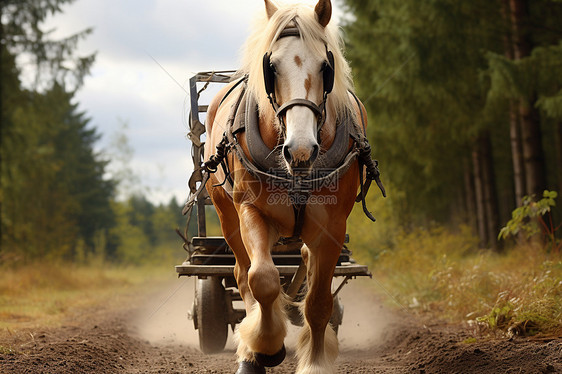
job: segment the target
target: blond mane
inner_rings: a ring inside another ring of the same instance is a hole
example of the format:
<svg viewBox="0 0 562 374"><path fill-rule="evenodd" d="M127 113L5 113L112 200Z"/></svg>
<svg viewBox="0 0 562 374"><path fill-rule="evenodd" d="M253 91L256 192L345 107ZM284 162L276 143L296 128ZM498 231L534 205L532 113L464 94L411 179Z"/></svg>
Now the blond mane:
<svg viewBox="0 0 562 374"><path fill-rule="evenodd" d="M335 73L334 88L328 97L327 108L330 112L335 113L338 119L350 112L354 113L348 92L353 90L353 84L351 76L351 70L343 54L343 41L339 34L338 28L329 24L325 29L316 21L314 7L299 4L283 5L276 4L278 9L269 20L264 9L263 16L257 19L252 33L246 42L242 50L242 66L238 73L248 75L248 92L254 96L258 104L260 113L271 111L271 106L268 100L264 84L262 59L264 54L270 51L282 30L289 26L296 26L300 31L301 37L306 46L318 54L326 54L325 46L319 47L322 41L334 55Z"/></svg>

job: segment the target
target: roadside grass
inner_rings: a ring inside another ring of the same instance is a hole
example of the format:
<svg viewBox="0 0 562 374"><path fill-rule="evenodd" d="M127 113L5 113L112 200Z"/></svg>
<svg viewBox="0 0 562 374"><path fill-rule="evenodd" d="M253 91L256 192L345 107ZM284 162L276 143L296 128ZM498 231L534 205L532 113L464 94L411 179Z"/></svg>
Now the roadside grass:
<svg viewBox="0 0 562 374"><path fill-rule="evenodd" d="M0 265L0 331L5 331L59 326L70 315L80 312L86 308L100 306L118 305L127 295L142 292L148 292L154 287L161 286L163 282L175 279L174 265L182 260L169 260L128 266L111 264L103 261L91 261L87 264L82 264L59 262L37 262L16 266Z"/></svg>
<svg viewBox="0 0 562 374"><path fill-rule="evenodd" d="M531 335L540 334L561 336L562 332L562 255L558 253L549 253L544 249L530 244L507 249L501 254L478 249L476 239L469 229L461 226L456 231L437 226L427 229L416 229L410 232L398 232L392 240L392 245L383 247L373 256L372 249L364 250L353 246L355 259L369 264L376 280L384 289L379 287L378 291L385 296L389 303L397 303L411 311L418 312L453 322L467 321L480 330L503 333L510 335Z"/></svg>

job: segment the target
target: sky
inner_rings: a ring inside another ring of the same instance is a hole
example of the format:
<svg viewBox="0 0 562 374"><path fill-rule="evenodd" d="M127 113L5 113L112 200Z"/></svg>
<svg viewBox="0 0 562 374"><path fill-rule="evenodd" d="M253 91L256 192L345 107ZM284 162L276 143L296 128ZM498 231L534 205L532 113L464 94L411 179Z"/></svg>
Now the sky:
<svg viewBox="0 0 562 374"><path fill-rule="evenodd" d="M189 78L199 71L230 70L238 68L241 47L251 30L252 20L258 12L264 12L264 0L78 0L74 3L63 7L63 12L51 17L45 24L45 29L53 29L52 38L64 37L91 27L94 32L79 44L78 53L84 55L97 52L96 62L76 97L80 111L84 111L101 136L96 149L106 155L111 154L111 142L120 133L126 133L132 152L130 167L139 180L139 189L153 203L167 203L174 195L180 204L186 201L188 193L187 182L193 169L189 142L186 137L188 126ZM332 1L334 10L333 21L337 22L343 15L339 1ZM314 5L317 0L303 0L300 2ZM211 99L202 96L203 101Z"/></svg>

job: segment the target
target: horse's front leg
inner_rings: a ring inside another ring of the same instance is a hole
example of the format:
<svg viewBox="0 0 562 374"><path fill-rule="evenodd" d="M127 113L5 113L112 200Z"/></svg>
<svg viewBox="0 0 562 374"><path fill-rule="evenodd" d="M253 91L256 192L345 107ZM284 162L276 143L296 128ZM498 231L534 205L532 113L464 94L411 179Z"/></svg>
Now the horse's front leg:
<svg viewBox="0 0 562 374"><path fill-rule="evenodd" d="M248 283L254 302L253 304L246 303L246 316L239 326L238 330L239 342L237 353L239 361L256 361L265 366L275 366L282 362L285 356L284 339L286 335L286 317L280 283L279 273L273 262L271 255L271 248L278 238L277 230L269 224L259 211L251 204L241 204L238 208L240 223L241 236L249 256L251 264L247 276Z"/></svg>
<svg viewBox="0 0 562 374"><path fill-rule="evenodd" d="M337 337L333 329L328 323L332 314L333 304L333 298L331 290L332 277L341 251L341 243L331 235L327 233L322 235L313 246L303 246L302 253L307 265L307 279L308 291L303 305L304 323L300 336L297 350L298 362L297 374L320 374L335 373L334 363L338 354L338 344Z"/></svg>

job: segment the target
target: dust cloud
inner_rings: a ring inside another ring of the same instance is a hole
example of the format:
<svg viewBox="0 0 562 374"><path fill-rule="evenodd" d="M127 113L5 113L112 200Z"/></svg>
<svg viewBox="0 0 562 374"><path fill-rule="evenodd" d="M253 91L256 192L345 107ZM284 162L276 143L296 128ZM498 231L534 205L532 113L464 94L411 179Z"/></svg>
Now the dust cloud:
<svg viewBox="0 0 562 374"><path fill-rule="evenodd" d="M367 278L358 278L350 281L339 293L340 301L344 308L343 322L339 329L338 336L340 347L340 351L361 350L367 350L382 344L383 333L388 329L390 324L396 320L395 316L392 312L385 308L375 294L376 286L374 280ZM338 278L333 282L338 285L342 281Z"/></svg>
<svg viewBox="0 0 562 374"><path fill-rule="evenodd" d="M133 335L156 345L179 345L199 348L198 332L194 329L193 322L188 317L194 298L194 290L195 278L182 277L167 284L159 291L149 297L145 303L131 320L129 326L129 331ZM340 326L338 334L340 345L340 351L367 350L379 345L382 332L394 318L391 312L382 307L374 293L375 282L367 278L358 278L350 281L339 293L341 303L344 308L343 324ZM300 327L290 325L286 343L288 350L293 351L296 344ZM235 346L232 330L229 329L229 336L225 350L234 352ZM336 278L333 283L334 289L338 286L343 278Z"/></svg>
<svg viewBox="0 0 562 374"><path fill-rule="evenodd" d="M194 297L195 278L181 277L168 283L158 292L150 296L146 302L132 319L129 328L131 334L156 345L165 344L183 345L198 348L199 344L198 332L194 328L193 321L188 318L188 313L191 309ZM230 348L234 349L234 344L229 336L226 349Z"/></svg>

